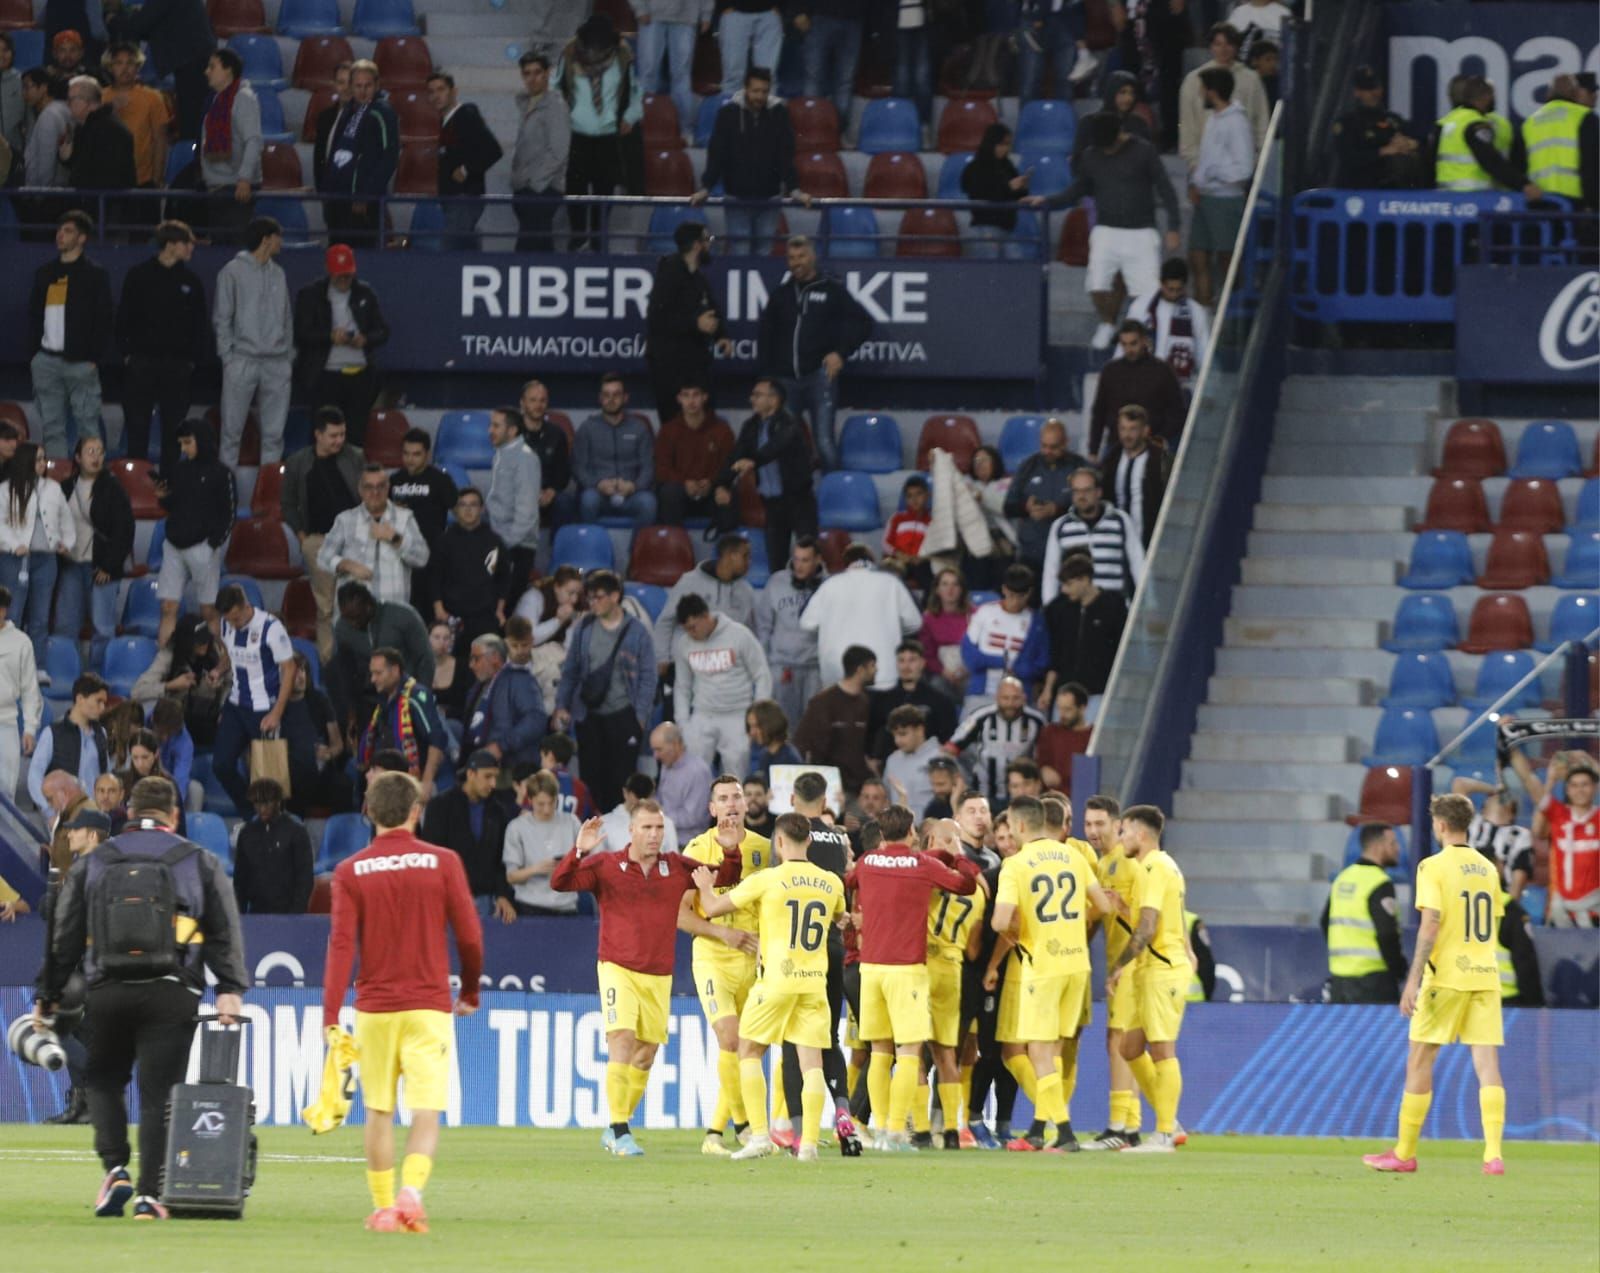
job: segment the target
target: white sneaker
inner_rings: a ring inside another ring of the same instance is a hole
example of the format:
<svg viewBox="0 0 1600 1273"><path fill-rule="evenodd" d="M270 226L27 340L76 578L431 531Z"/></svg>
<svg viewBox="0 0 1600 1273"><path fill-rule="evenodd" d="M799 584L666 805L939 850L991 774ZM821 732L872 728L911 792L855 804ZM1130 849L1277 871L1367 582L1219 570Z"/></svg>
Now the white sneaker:
<svg viewBox="0 0 1600 1273"><path fill-rule="evenodd" d="M1078 84L1089 78L1099 66L1099 59L1085 47L1078 47L1075 64L1069 74L1069 80L1074 84Z"/></svg>
<svg viewBox="0 0 1600 1273"><path fill-rule="evenodd" d="M744 1161L779 1155L784 1152L766 1135L753 1136L749 1143L729 1156L732 1161Z"/></svg>
<svg viewBox="0 0 1600 1273"><path fill-rule="evenodd" d="M1097 351L1102 351L1110 348L1116 333L1115 327L1109 323L1101 322L1096 327L1090 342L1090 348Z"/></svg>
<svg viewBox="0 0 1600 1273"><path fill-rule="evenodd" d="M1144 1153L1176 1153L1173 1134L1156 1131L1141 1139L1139 1144L1126 1148L1122 1152L1131 1154Z"/></svg>
<svg viewBox="0 0 1600 1273"><path fill-rule="evenodd" d="M796 1157L799 1162L819 1162L818 1146L813 1144L806 1144L802 1143L797 1151Z"/></svg>

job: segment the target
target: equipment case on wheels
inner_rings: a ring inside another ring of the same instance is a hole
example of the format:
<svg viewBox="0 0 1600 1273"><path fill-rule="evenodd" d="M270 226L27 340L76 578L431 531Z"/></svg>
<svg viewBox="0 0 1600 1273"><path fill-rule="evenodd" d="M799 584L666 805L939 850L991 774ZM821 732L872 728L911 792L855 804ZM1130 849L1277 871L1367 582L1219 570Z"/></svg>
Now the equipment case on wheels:
<svg viewBox="0 0 1600 1273"><path fill-rule="evenodd" d="M255 1176L257 1153L252 1090L236 1083L243 1030L240 1024L224 1025L213 1018L202 1023L199 1082L175 1085L168 1100L169 1128L161 1201L173 1216L240 1219Z"/></svg>

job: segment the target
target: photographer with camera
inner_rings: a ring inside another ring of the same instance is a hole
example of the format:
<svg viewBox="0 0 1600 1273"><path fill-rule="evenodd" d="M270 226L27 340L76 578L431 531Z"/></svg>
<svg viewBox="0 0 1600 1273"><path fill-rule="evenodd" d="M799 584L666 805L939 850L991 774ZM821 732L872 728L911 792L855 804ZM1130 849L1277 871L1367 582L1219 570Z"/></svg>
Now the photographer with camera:
<svg viewBox="0 0 1600 1273"><path fill-rule="evenodd" d="M97 1152L107 1173L95 1202L96 1216L120 1216L133 1198L135 1219L165 1219L167 1213L158 1200L166 1148L168 1094L184 1078L207 968L216 978L218 1018L226 1025L240 1019L242 994L248 984L239 918L231 888L216 857L174 833L180 802L171 781L151 776L136 783L130 796L128 829L73 861L55 905L45 962L36 989L35 1024L46 1028L63 997L69 978L81 962L94 1029L88 1045L85 1085ZM123 1093L137 1065L140 1110L138 1195L127 1167L131 1157Z"/></svg>

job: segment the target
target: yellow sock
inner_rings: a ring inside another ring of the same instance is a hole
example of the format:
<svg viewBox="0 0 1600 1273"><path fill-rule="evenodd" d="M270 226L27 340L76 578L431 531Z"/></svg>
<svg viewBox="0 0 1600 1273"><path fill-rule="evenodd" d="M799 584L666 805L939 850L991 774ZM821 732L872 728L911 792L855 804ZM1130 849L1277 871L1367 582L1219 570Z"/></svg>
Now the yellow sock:
<svg viewBox="0 0 1600 1273"><path fill-rule="evenodd" d="M608 1063L606 1069L606 1090L610 1123L616 1124L629 1122L630 1113L631 1078L628 1073L633 1067L620 1063Z"/></svg>
<svg viewBox="0 0 1600 1273"><path fill-rule="evenodd" d="M1035 1073L1031 1062L1025 1053L1020 1053L1004 1058L1004 1065L1017 1081L1019 1087L1030 1102L1037 1105L1037 1089Z"/></svg>
<svg viewBox="0 0 1600 1273"><path fill-rule="evenodd" d="M1399 1159L1410 1159L1415 1157L1418 1142L1431 1105L1432 1093L1415 1093L1405 1092L1402 1097L1399 1119L1399 1131L1394 1153Z"/></svg>
<svg viewBox="0 0 1600 1273"><path fill-rule="evenodd" d="M639 1106L647 1090L650 1070L629 1066L630 1088L630 1117Z"/></svg>
<svg viewBox="0 0 1600 1273"><path fill-rule="evenodd" d="M872 1115L881 1129L888 1129L888 1123L894 1059L893 1054L873 1051L870 1056L867 1082Z"/></svg>
<svg viewBox="0 0 1600 1273"><path fill-rule="evenodd" d="M1479 1093L1480 1109L1484 1131L1485 1145L1484 1162L1502 1158L1502 1146L1505 1118L1506 1097L1504 1088L1499 1086L1481 1088Z"/></svg>
<svg viewBox="0 0 1600 1273"><path fill-rule="evenodd" d="M1109 1104L1108 1127L1114 1130L1126 1128L1128 1098L1134 1094L1125 1090L1112 1090L1109 1095Z"/></svg>
<svg viewBox="0 0 1600 1273"><path fill-rule="evenodd" d="M1156 1114L1157 1131L1170 1134L1175 1130L1182 1087L1182 1079L1180 1065L1177 1057L1155 1062L1155 1087L1157 1100L1153 1102Z"/></svg>
<svg viewBox="0 0 1600 1273"><path fill-rule="evenodd" d="M1036 1117L1059 1125L1067 1121L1061 1094L1061 1075L1053 1073L1043 1076L1036 1078L1038 1097L1036 1108Z"/></svg>
<svg viewBox="0 0 1600 1273"><path fill-rule="evenodd" d="M962 1085L958 1082L952 1083L937 1083L937 1094L943 1116L945 1132L959 1131L962 1123L962 1114L966 1107L963 1097Z"/></svg>
<svg viewBox="0 0 1600 1273"><path fill-rule="evenodd" d="M767 1135L769 1130L767 1117L768 1099L767 1088L762 1059L758 1057L738 1060L739 1084L753 1137Z"/></svg>
<svg viewBox="0 0 1600 1273"><path fill-rule="evenodd" d="M823 1114L829 1095L827 1085L821 1067L805 1071L802 1077L802 1114L801 1145L817 1146Z"/></svg>
<svg viewBox="0 0 1600 1273"><path fill-rule="evenodd" d="M911 1105L911 1117L913 1131L918 1134L931 1132L931 1119L930 1110L932 1093L927 1082L918 1082Z"/></svg>
<svg viewBox="0 0 1600 1273"><path fill-rule="evenodd" d="M782 1123L791 1122L792 1116L787 1106L786 1093L784 1086L780 1082L773 1091L771 1117L773 1122Z"/></svg>
<svg viewBox="0 0 1600 1273"><path fill-rule="evenodd" d="M970 1107L971 1097L975 1068L971 1065L962 1065L960 1072L961 1109L966 1112Z"/></svg>
<svg viewBox="0 0 1600 1273"><path fill-rule="evenodd" d="M395 1183L393 1168L380 1171L374 1171L369 1169L366 1173L369 1190L376 1210L380 1210L393 1207L395 1203Z"/></svg>
<svg viewBox="0 0 1600 1273"><path fill-rule="evenodd" d="M1157 1103L1155 1095L1156 1085L1155 1063L1148 1053L1142 1053L1139 1057L1128 1062L1139 1091L1147 1102L1154 1108Z"/></svg>
<svg viewBox="0 0 1600 1273"><path fill-rule="evenodd" d="M431 1156L415 1153L408 1153L403 1159L400 1178L402 1187L413 1189L420 1194L427 1185L433 1166L433 1160Z"/></svg>
<svg viewBox="0 0 1600 1273"><path fill-rule="evenodd" d="M717 1055L717 1067L719 1086L718 1097L712 1113L711 1130L724 1131L732 1113L733 1099L740 1094L740 1078L739 1061L736 1053L719 1051ZM742 1118L736 1121L744 1122Z"/></svg>
<svg viewBox="0 0 1600 1273"><path fill-rule="evenodd" d="M847 1076L846 1093L847 1099L852 1098L859 1083L862 1070L860 1066L847 1062Z"/></svg>
<svg viewBox="0 0 1600 1273"><path fill-rule="evenodd" d="M1070 1059L1070 1064L1065 1064L1062 1074L1063 1104L1069 1123L1071 1115L1071 1104L1078 1080L1078 1067L1075 1053Z"/></svg>
<svg viewBox="0 0 1600 1273"><path fill-rule="evenodd" d="M891 1082L886 1127L889 1132L897 1135L903 1133L918 1091L918 1067L915 1058L901 1058L894 1068Z"/></svg>

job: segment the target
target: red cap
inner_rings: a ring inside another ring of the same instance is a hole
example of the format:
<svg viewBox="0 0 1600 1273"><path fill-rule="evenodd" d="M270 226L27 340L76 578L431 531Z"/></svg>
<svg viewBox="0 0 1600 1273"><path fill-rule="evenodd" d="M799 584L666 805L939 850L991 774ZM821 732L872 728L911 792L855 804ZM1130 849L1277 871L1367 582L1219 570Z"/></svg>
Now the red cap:
<svg viewBox="0 0 1600 1273"><path fill-rule="evenodd" d="M343 244L336 244L328 248L326 255L326 271L331 276L352 275L357 272L354 252L352 248Z"/></svg>
<svg viewBox="0 0 1600 1273"><path fill-rule="evenodd" d="M56 34L52 42L52 48L58 48L68 44L77 44L80 48L85 45L82 36L73 29L64 29Z"/></svg>

